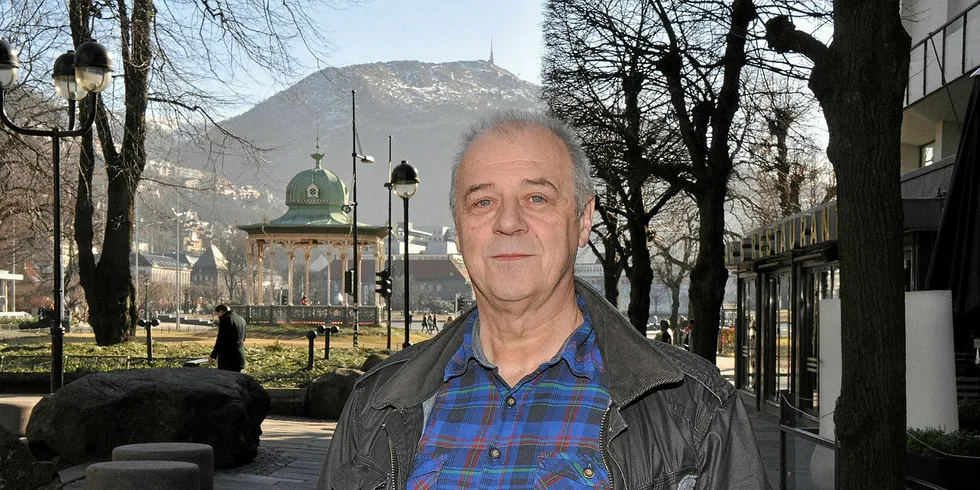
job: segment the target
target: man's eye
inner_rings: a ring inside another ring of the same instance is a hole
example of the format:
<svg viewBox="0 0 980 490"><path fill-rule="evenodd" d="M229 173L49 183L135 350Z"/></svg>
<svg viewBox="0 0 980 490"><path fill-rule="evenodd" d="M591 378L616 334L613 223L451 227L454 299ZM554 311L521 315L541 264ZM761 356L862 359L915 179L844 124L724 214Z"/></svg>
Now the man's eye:
<svg viewBox="0 0 980 490"><path fill-rule="evenodd" d="M534 195L530 197L531 202L536 203L543 203L547 200L542 196L538 195Z"/></svg>
<svg viewBox="0 0 980 490"><path fill-rule="evenodd" d="M480 199L475 202L475 206L480 207L484 207L489 206L492 202L492 200L488 199Z"/></svg>

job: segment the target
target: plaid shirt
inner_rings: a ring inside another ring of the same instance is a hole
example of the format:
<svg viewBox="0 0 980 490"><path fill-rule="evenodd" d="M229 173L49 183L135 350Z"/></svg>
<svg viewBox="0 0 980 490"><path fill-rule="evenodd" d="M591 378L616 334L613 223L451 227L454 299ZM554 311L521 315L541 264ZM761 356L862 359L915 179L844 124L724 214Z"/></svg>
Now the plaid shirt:
<svg viewBox="0 0 980 490"><path fill-rule="evenodd" d="M408 489L448 489L609 488L608 474L600 454L600 433L602 420L610 402L602 357L595 343L596 336L582 298L577 299L585 320L554 357L511 388L498 376L496 368L485 357L480 346L478 315L474 314L466 327L463 343L444 370L444 386L437 393L406 484Z"/></svg>

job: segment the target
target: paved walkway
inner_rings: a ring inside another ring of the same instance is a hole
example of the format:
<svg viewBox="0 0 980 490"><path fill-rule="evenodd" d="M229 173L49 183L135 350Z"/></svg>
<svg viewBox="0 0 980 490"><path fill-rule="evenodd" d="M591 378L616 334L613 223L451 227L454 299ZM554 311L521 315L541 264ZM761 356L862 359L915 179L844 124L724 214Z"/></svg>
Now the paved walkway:
<svg viewBox="0 0 980 490"><path fill-rule="evenodd" d="M263 422L261 442L257 458L251 463L241 467L215 471L214 490L305 490L314 489L336 423L284 416L270 416ZM775 416L755 411L753 407L747 407L772 489L779 489L779 433L778 422ZM87 465L78 465L61 472L61 481L65 483L63 489L80 490L84 488L84 470ZM734 375L734 359L720 357L718 363L723 375L730 378Z"/></svg>

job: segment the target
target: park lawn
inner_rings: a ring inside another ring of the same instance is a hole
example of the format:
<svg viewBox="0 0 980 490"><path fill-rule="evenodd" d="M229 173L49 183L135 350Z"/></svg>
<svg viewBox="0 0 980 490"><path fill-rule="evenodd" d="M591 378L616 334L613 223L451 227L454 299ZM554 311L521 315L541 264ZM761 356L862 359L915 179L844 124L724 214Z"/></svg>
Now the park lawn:
<svg viewBox="0 0 980 490"><path fill-rule="evenodd" d="M305 370L308 363L308 341L306 337L309 327L285 325L276 327L250 326L246 343L246 372L267 388L278 387L289 388L304 387L317 378L339 368L360 368L365 358L372 353L386 354L387 332L383 327L360 328L358 348L352 346L353 332L340 332L331 339L330 360L323 360L325 339L319 335L315 342L315 361L313 370ZM95 344L92 334L74 334L67 335L65 372L101 371L131 367L147 367L145 336L138 335L129 341L112 346L102 347ZM215 330L200 332L157 331L153 333L153 367L181 366L184 359L207 358L213 345ZM0 355L7 359L7 371L48 372L50 365L43 359L50 356L50 343L47 337L36 337L33 342L0 343ZM392 344L396 349L401 345L397 330L392 332ZM413 332L413 343L429 337ZM22 360L32 359L19 366L15 362L20 355Z"/></svg>

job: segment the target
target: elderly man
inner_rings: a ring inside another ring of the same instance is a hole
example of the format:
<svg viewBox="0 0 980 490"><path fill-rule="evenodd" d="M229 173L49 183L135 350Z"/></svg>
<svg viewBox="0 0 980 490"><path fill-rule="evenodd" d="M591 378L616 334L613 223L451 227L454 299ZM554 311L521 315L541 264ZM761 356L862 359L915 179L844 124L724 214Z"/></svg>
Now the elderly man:
<svg viewBox="0 0 980 490"><path fill-rule="evenodd" d="M330 446L318 486L331 489L588 488L736 488L768 488L756 443L738 395L711 364L677 348L643 338L604 298L572 277L576 250L588 242L595 202L588 161L574 132L558 121L534 113L503 112L471 128L452 172L450 204L457 226L456 239L474 287L477 304L432 339L403 350L365 374L355 385Z"/></svg>

